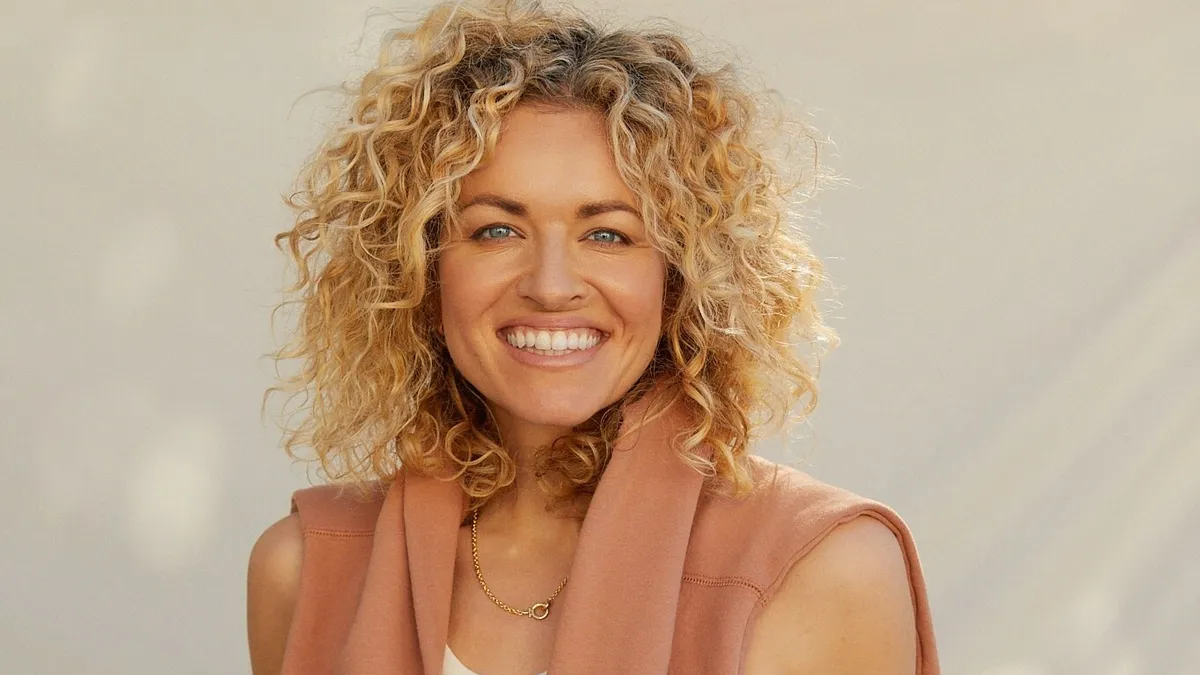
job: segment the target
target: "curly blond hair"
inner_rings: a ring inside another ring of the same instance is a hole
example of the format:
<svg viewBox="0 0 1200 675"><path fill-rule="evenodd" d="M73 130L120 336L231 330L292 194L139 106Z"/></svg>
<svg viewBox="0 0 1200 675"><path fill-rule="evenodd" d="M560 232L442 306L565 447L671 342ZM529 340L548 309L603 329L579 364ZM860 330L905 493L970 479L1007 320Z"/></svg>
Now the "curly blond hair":
<svg viewBox="0 0 1200 675"><path fill-rule="evenodd" d="M303 169L287 203L297 214L294 227L275 236L275 244L296 263L299 278L287 289L301 309L294 339L273 354L275 360L300 359L303 368L266 392L304 393L306 415L285 433L284 450L299 460L298 447L310 447L327 479L359 486L392 480L400 469L457 479L475 508L514 482L515 461L500 443L486 401L456 370L437 327L440 312L436 273L440 228L455 220L459 181L482 162L496 144L503 116L520 103L586 109L602 115L620 174L637 196L649 237L668 262L663 334L650 366L627 394L537 454L538 483L561 504L590 498L607 464L627 406L661 383L674 395L651 408L651 417L679 404L691 422L679 439L681 458L706 476L706 489L743 496L753 488L745 460L758 425L798 421L812 412L818 398L815 368L796 348L816 345L818 355L837 344L837 336L822 320L815 296L826 279L799 226L798 207L820 181L816 136L808 125L794 120L767 129L760 118L769 97L753 95L732 66L705 69L679 35L666 30L607 29L576 11L511 0L479 4L447 3L436 6L413 28L388 33L375 66L349 87L348 120L338 124ZM794 167L771 157L771 140L782 137L811 147L793 181L783 169ZM798 416L787 415L800 398L808 401ZM704 444L712 449L710 460L695 451Z"/></svg>

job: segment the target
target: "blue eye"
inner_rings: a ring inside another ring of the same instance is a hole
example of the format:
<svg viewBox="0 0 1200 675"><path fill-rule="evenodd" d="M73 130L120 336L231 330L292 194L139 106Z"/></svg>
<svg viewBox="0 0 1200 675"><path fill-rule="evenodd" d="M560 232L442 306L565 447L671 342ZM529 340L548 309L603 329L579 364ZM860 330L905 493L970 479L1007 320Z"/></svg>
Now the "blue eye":
<svg viewBox="0 0 1200 675"><path fill-rule="evenodd" d="M493 230L511 230L511 226L496 224L498 225L489 225L481 228L474 233L470 238L478 240L482 239L486 240L508 238L506 237L493 237L481 236L486 232Z"/></svg>
<svg viewBox="0 0 1200 675"><path fill-rule="evenodd" d="M602 234L612 235L620 241L608 240L592 240L605 245L611 246L625 244L629 243L627 239L621 234L613 230L604 229L602 230L597 230L591 233L591 235Z"/></svg>

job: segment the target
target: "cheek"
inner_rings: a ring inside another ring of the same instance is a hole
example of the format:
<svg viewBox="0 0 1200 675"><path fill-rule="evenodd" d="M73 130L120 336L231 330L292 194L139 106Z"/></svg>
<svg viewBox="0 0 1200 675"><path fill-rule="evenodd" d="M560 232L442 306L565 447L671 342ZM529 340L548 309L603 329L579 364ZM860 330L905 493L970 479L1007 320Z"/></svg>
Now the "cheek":
<svg viewBox="0 0 1200 675"><path fill-rule="evenodd" d="M631 272L621 276L620 295L621 313L625 315L625 319L639 326L642 330L660 332L663 319L665 292L665 274L661 268L653 265L639 267L636 273Z"/></svg>
<svg viewBox="0 0 1200 675"><path fill-rule="evenodd" d="M443 262L439 268L439 296L441 308L441 319L447 332L453 329L456 333L461 332L468 317L478 316L478 306L481 302L482 290L472 277L469 267L452 258Z"/></svg>
<svg viewBox="0 0 1200 675"><path fill-rule="evenodd" d="M471 336L477 328L476 320L482 310L478 305L476 296L469 291L469 284L461 284L451 281L442 283L440 290L441 315L440 322L444 341L451 361L459 372L469 377L474 371L473 365L478 359L477 348Z"/></svg>

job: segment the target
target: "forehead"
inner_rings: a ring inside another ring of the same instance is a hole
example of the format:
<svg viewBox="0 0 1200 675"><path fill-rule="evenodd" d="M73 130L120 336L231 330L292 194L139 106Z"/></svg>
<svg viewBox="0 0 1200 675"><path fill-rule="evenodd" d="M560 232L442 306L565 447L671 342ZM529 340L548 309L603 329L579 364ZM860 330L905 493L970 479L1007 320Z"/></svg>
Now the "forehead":
<svg viewBox="0 0 1200 675"><path fill-rule="evenodd" d="M598 113L588 110L521 106L507 115L502 122L500 134L494 150L477 169L462 180L459 203L465 203L480 192L495 192L524 202L571 203L588 200L634 198L632 193L621 177L608 143L606 122Z"/></svg>

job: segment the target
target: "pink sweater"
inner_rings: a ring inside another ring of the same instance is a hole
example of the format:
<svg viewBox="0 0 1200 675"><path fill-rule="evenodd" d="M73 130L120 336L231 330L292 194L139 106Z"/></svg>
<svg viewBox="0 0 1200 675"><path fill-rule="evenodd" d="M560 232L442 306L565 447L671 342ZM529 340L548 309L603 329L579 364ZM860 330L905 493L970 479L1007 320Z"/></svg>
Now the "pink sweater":
<svg viewBox="0 0 1200 675"><path fill-rule="evenodd" d="M940 675L932 622L922 571L911 533L899 516L885 505L823 483L795 469L751 455L749 465L759 487L749 498L701 496L702 476L676 459L668 440L676 418L669 412L617 446L595 493L582 527L568 583L554 603L559 618L549 671L552 675L618 674L627 675L732 675L742 672L754 620L771 599L789 569L837 525L865 514L892 528L906 555L917 623L917 674ZM304 555L298 599L284 659L283 675L440 675L447 642L453 573L459 527L466 512L466 497L456 482L402 472L373 498L362 502L332 485L298 490L292 500L304 530Z"/></svg>

